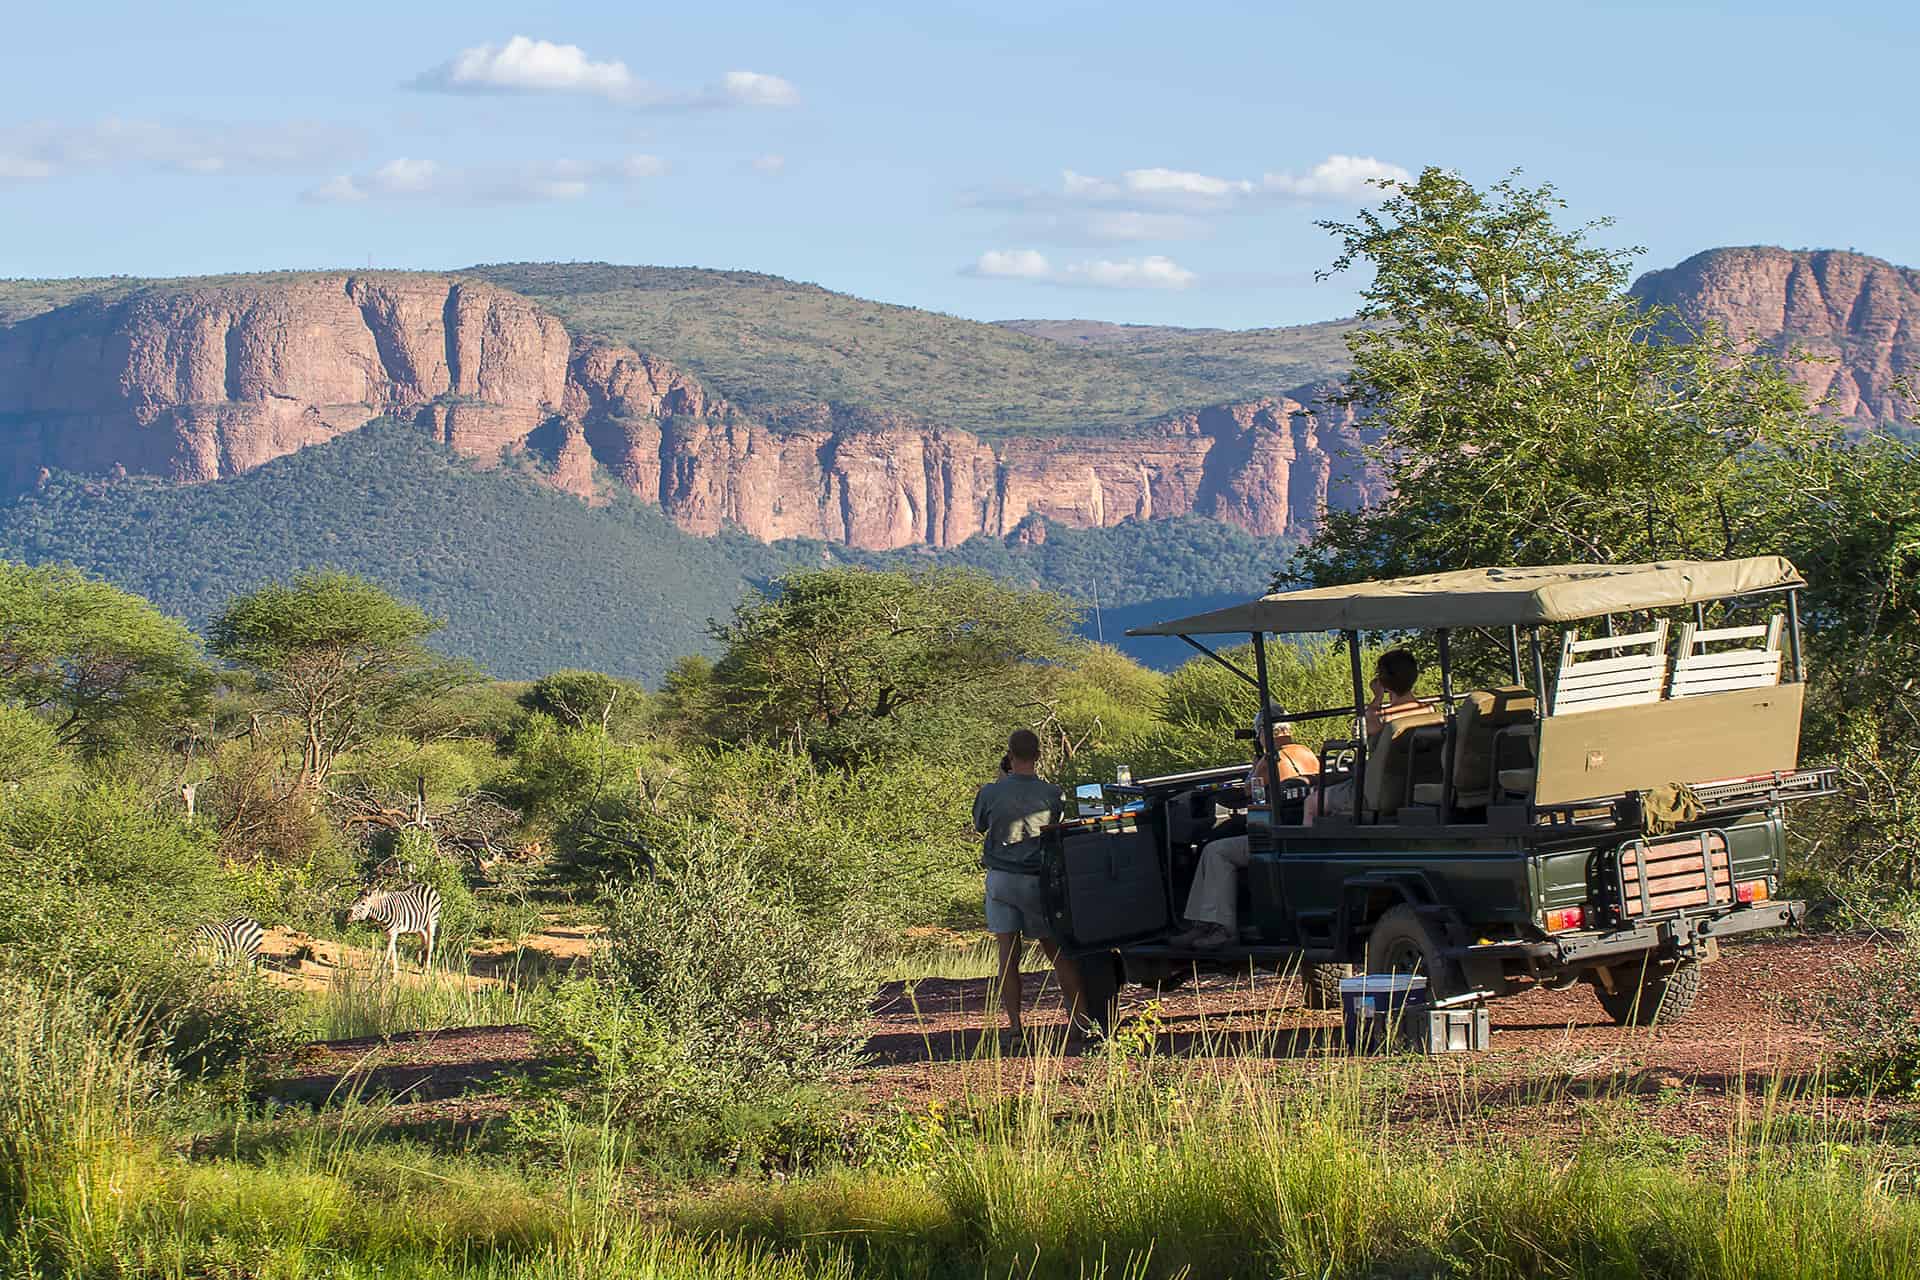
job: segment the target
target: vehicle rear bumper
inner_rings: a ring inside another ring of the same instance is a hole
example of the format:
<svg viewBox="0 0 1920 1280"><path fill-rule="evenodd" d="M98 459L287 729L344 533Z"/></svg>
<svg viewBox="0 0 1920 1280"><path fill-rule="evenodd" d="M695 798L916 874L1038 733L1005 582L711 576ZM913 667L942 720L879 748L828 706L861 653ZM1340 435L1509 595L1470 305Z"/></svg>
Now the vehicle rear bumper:
<svg viewBox="0 0 1920 1280"><path fill-rule="evenodd" d="M1612 958L1652 951L1673 955L1688 956L1703 948L1707 942L1767 929L1797 926L1804 918L1807 905L1799 900L1778 900L1713 916L1677 916L1637 923L1634 927L1602 933L1576 934L1539 941L1504 942L1463 948L1462 959L1481 962L1523 960L1534 970L1582 968L1603 963Z"/></svg>

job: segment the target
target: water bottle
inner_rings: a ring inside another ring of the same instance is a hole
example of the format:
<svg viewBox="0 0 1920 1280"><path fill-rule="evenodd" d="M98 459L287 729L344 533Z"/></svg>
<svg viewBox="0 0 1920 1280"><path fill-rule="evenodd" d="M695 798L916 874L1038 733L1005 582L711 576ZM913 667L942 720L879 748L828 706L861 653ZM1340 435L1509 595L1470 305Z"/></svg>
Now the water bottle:
<svg viewBox="0 0 1920 1280"><path fill-rule="evenodd" d="M1123 764L1117 767L1116 780L1117 784L1124 786L1131 785L1133 780L1130 766Z"/></svg>

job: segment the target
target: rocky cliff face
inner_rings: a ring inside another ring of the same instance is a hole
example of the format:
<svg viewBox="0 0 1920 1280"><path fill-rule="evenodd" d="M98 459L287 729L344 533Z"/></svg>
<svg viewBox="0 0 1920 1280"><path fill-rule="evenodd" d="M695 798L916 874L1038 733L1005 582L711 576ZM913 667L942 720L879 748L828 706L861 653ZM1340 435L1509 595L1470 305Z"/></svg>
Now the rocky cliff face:
<svg viewBox="0 0 1920 1280"><path fill-rule="evenodd" d="M1849 419L1889 421L1904 416L1893 383L1920 373L1920 272L1861 255L1838 251L1797 251L1760 247L1716 249L1699 254L1670 269L1648 273L1634 285L1635 294L1672 306L1693 326L1717 321L1733 336L1752 340L1760 350L1780 356L1796 345L1813 358L1791 362L1796 374L1836 414Z"/></svg>
<svg viewBox="0 0 1920 1280"><path fill-rule="evenodd" d="M191 483L230 476L387 415L412 420L465 455L490 464L517 450L537 455L555 486L592 499L601 473L699 533L735 525L762 539L805 536L874 549L956 545L977 534L1006 535L1033 513L1081 526L1200 513L1267 535L1308 532L1324 504L1347 507L1378 497L1375 483L1348 453L1359 439L1349 415L1320 407L1316 391L1185 413L1112 435L991 441L937 424L817 405L767 422L741 412L665 361L596 339L571 337L554 317L519 295L484 284L429 276L321 276L140 293L114 304L82 302L0 330L0 489L18 492L46 468L143 473Z"/></svg>

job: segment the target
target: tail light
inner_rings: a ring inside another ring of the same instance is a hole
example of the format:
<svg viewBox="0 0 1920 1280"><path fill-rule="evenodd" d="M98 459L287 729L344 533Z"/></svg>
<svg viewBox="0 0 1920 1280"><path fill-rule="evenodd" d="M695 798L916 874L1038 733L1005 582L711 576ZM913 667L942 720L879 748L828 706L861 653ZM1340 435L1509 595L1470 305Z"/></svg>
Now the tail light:
<svg viewBox="0 0 1920 1280"><path fill-rule="evenodd" d="M1550 910L1544 913L1544 927L1547 932L1557 932L1584 928L1584 907L1571 907L1562 909Z"/></svg>
<svg viewBox="0 0 1920 1280"><path fill-rule="evenodd" d="M1768 901L1771 895L1770 884L1765 878L1737 884L1735 888L1736 900L1742 904L1750 904Z"/></svg>

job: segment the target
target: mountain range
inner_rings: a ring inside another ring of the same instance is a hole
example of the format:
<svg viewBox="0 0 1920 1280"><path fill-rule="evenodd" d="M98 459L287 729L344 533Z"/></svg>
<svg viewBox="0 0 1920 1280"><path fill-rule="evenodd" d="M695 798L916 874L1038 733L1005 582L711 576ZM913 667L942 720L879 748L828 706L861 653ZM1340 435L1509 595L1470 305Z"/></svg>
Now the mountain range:
<svg viewBox="0 0 1920 1280"><path fill-rule="evenodd" d="M0 505L0 554L76 560L143 589L196 620L219 591L308 562L343 563L408 583L457 620L483 562L497 580L515 534L460 520L465 547L346 499L356 466L386 501L477 504L569 540L535 553L520 529L521 560L550 574L604 576L651 603L619 626L662 620L630 661L616 639L542 640L527 620L460 623L453 646L517 673L568 657L646 676L698 639L700 620L781 565L866 555L934 553L1069 588L1089 571L1036 568L1071 529L1160 531L1078 544L1115 604L1259 587L1285 544L1310 534L1320 511L1373 501L1380 487L1357 453L1369 434L1335 398L1350 321L1243 332L1037 319L983 324L746 272L550 263L483 266L453 273L274 273L192 280L0 281ZM1920 273L1854 253L1736 247L1707 251L1634 285L1694 326L1715 323L1785 359L1834 414L1856 422L1898 420L1900 382L1920 366ZM236 525L289 510L300 528L242 567ZM1127 586L1120 548L1185 565L1183 580L1136 568L1152 590ZM1210 548L1229 580L1192 556L1205 522L1231 527L1242 542ZM580 519L526 507L528 483L569 496ZM423 576L406 568L405 539L426 537L443 572ZM269 466L273 502L221 492ZM150 541L88 534L139 522L153 522ZM392 545L375 556L362 535L373 524ZM638 580L684 583L665 593L633 588ZM693 589L670 561L715 589ZM328 496L301 503L300 484Z"/></svg>

